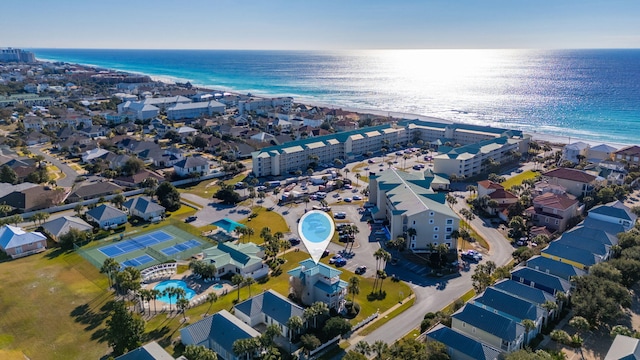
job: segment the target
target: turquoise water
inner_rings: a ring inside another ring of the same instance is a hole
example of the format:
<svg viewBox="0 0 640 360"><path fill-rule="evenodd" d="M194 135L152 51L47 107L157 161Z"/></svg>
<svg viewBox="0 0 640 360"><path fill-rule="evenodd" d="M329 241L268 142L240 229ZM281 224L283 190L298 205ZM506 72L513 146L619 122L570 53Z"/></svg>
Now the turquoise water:
<svg viewBox="0 0 640 360"><path fill-rule="evenodd" d="M213 223L213 225L214 225L223 229L224 230L229 233L233 232L237 227L244 227L244 225L227 218L223 218Z"/></svg>
<svg viewBox="0 0 640 360"><path fill-rule="evenodd" d="M615 143L640 143L640 49L620 50L399 50L320 52L286 51L157 50L33 49L39 59L80 63L140 73L207 86L216 89L266 95L290 95L297 101L306 101L338 107L346 107L432 116L459 122L518 129L529 132Z"/></svg>
<svg viewBox="0 0 640 360"><path fill-rule="evenodd" d="M223 285L221 284L216 284L212 286L213 289L218 290L222 289L223 287Z"/></svg>
<svg viewBox="0 0 640 360"><path fill-rule="evenodd" d="M167 280L161 282L154 287L155 290L163 291L170 287L181 288L185 290L186 294L186 299L189 300L195 296L196 292L188 287L184 281L176 280ZM170 302L168 295L163 295L156 300L162 301L168 303ZM171 296L171 303L176 303L176 296Z"/></svg>
<svg viewBox="0 0 640 360"><path fill-rule="evenodd" d="M332 236L333 230L333 226L331 218L326 213L318 211L310 211L302 217L301 221L300 221L301 237L313 243L319 243L324 241L328 238Z"/></svg>

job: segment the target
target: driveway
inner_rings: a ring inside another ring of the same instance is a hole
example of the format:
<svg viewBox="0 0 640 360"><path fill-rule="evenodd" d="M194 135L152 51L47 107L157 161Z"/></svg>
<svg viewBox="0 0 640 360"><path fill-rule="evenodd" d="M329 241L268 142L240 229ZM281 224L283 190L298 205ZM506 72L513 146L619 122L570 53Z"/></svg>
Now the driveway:
<svg viewBox="0 0 640 360"><path fill-rule="evenodd" d="M30 147L29 150L34 154L43 156L45 160L51 163L57 167L65 174L64 178L57 181L57 185L63 187L71 187L75 184L75 180L78 175L76 171L56 157L50 155L42 151L41 147L35 146L37 147Z"/></svg>

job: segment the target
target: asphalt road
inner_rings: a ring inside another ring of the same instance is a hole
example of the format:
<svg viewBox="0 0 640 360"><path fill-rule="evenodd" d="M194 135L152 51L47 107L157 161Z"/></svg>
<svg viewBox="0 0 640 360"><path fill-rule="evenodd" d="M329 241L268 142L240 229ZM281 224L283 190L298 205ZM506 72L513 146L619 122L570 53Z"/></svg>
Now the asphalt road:
<svg viewBox="0 0 640 360"><path fill-rule="evenodd" d="M64 163L56 157L52 156L45 152L43 152L39 146L29 147L29 149L32 153L43 156L45 160L51 163L57 167L65 174L64 178L57 181L57 185L63 187L71 187L74 185L76 177L78 176L77 172L68 165Z"/></svg>

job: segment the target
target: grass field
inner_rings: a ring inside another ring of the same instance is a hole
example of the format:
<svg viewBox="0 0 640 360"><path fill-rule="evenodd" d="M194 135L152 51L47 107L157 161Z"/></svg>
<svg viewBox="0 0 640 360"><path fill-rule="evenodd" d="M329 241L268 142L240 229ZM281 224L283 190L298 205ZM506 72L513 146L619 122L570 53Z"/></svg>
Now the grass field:
<svg viewBox="0 0 640 360"><path fill-rule="evenodd" d="M194 185L181 186L177 190L182 193L186 192L194 194L204 198L210 198L221 188L216 185L219 179L210 179L208 180L204 180ZM231 179L223 181L227 184L234 184L238 182L242 182L248 176L244 173L240 173Z"/></svg>
<svg viewBox="0 0 640 360"><path fill-rule="evenodd" d="M281 232L284 234L290 232L290 230L284 218L278 213L274 211L269 211L265 208L260 206L255 206L251 209L253 213L257 214L257 216L253 218L247 218L239 222L242 224L253 229L255 233L250 240L259 243L259 234L262 228L267 227L271 229L271 233Z"/></svg>
<svg viewBox="0 0 640 360"><path fill-rule="evenodd" d="M107 353L107 344L99 341L105 318L103 308L112 300L112 295L106 291L107 279L94 267L75 253L65 254L50 250L43 253L0 264L0 279L3 289L0 293L0 307L2 311L0 318L0 358L11 359L16 353L22 353L32 360L65 359L98 359Z"/></svg>
<svg viewBox="0 0 640 360"><path fill-rule="evenodd" d="M535 177L540 173L529 170L514 176L506 180L502 183L501 184L505 189L509 189L511 187L515 185L521 185L524 180L536 178Z"/></svg>

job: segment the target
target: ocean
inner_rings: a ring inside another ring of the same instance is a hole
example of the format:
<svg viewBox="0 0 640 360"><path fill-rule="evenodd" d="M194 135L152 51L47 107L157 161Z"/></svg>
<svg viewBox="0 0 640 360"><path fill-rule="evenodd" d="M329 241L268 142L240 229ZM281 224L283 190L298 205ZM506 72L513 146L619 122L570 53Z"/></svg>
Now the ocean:
<svg viewBox="0 0 640 360"><path fill-rule="evenodd" d="M562 137L566 141L578 139L616 144L640 144L640 49L618 50L375 50L323 52L293 51L172 50L41 49L32 49L38 59L92 65L106 68L147 74L160 79L185 82L210 87L214 89L271 96L294 96L294 101L321 104L337 108L350 108L430 116L460 122L518 129L531 133Z"/></svg>

